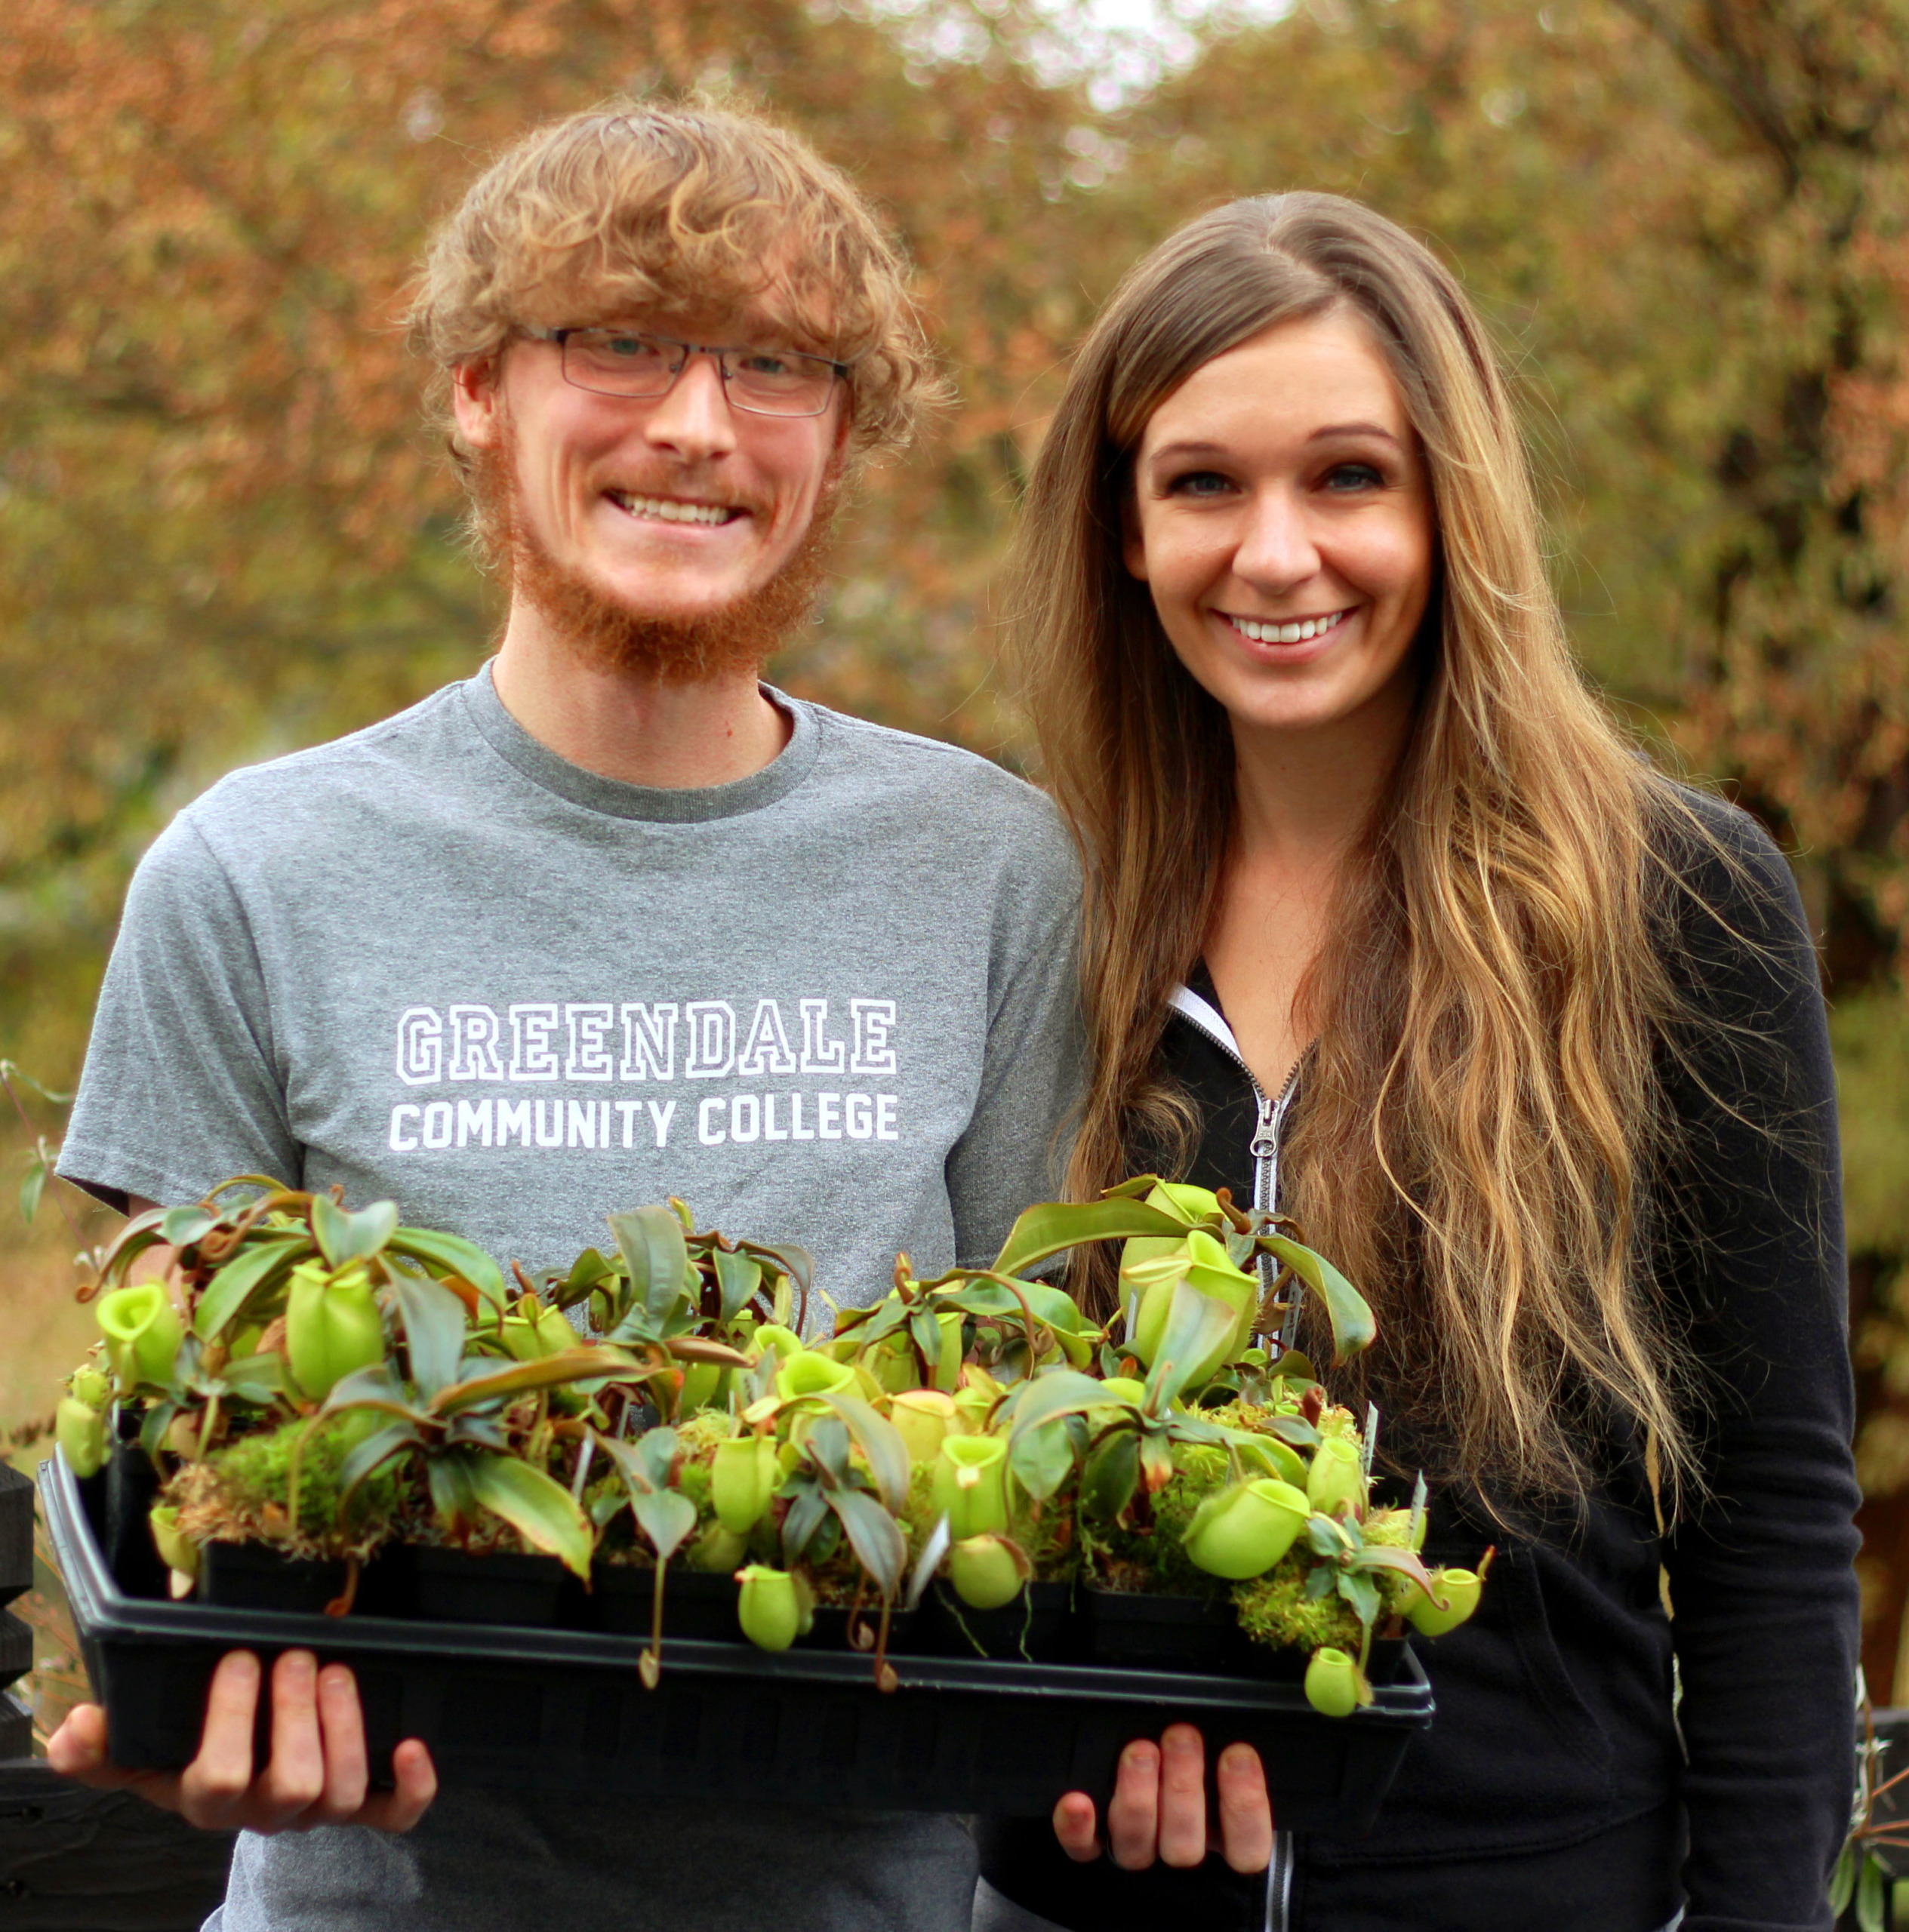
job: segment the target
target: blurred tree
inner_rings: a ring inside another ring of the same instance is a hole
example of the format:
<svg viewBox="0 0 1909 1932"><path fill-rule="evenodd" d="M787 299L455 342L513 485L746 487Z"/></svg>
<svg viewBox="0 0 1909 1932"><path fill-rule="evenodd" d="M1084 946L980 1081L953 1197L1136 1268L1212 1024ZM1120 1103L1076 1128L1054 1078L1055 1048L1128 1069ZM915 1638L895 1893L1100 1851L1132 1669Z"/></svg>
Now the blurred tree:
<svg viewBox="0 0 1909 1932"><path fill-rule="evenodd" d="M764 99L859 175L904 233L968 402L922 460L890 469L851 518L835 621L783 667L793 683L882 717L993 746L1005 733L973 648L975 611L1013 454L1005 427L1079 321L1055 195L1079 106L1007 57L1000 23L956 7L931 36L962 57L925 60L866 20L792 0L16 0L0 45L0 1028L35 1065L69 1066L128 865L162 814L232 763L335 734L386 713L476 664L496 611L455 541L459 494L420 427L421 368L408 360L398 319L425 232L485 157L536 119L612 97L696 86Z"/></svg>

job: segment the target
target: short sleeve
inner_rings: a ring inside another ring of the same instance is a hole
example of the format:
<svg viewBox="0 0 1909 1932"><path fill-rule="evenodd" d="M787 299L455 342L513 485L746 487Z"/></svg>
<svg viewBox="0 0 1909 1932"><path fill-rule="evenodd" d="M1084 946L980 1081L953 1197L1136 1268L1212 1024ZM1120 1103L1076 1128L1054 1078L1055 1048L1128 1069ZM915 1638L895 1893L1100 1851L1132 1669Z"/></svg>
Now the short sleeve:
<svg viewBox="0 0 1909 1932"><path fill-rule="evenodd" d="M1047 849L999 917L990 1026L976 1103L969 1124L948 1156L947 1174L959 1261L965 1266L991 1263L1018 1213L1034 1201L1057 1198L1064 1165L1067 1132L1081 1086L1084 1048L1077 980L1078 874L1056 826Z"/></svg>
<svg viewBox="0 0 1909 1932"><path fill-rule="evenodd" d="M228 874L187 814L163 833L136 872L101 992L79 1089L58 1165L60 1174L122 1211L129 1195L170 1204L196 1198L234 1174L262 1172L298 1183L302 1153L288 1127L282 1077L275 1062L268 992L249 922Z"/></svg>

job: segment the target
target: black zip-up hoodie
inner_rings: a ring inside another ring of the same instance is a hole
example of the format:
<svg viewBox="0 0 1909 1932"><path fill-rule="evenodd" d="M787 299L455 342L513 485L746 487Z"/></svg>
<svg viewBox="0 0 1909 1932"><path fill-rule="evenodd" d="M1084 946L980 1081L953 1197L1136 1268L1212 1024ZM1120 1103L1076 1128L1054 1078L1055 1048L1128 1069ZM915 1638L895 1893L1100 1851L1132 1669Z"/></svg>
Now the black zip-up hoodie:
<svg viewBox="0 0 1909 1932"><path fill-rule="evenodd" d="M1666 1073L1686 1152L1667 1187L1657 1275L1710 1375L1704 1467L1709 1494L1660 1542L1640 1444L1614 1440L1609 1476L1582 1514L1510 1538L1455 1486L1434 1493L1427 1560L1470 1564L1489 1541L1501 1546L1479 1613L1464 1627L1419 1649L1436 1694L1435 1723L1412 1746L1369 1839L1283 1841L1270 1877L1231 1875L1215 1856L1196 1872L1133 1874L1067 1861L1043 1823L985 1829L983 1869L993 1885L1030 1910L1085 1932L1184 1924L1224 1932L1655 1932L1688 1900L1682 1932L1787 1932L1830 1927L1825 1881L1847 1826L1853 1766L1852 1687L1858 1640L1849 1367L1833 1077L1814 953L1789 870L1769 840L1741 812L1689 794L1735 863L1704 854L1684 865L1680 977L1705 1020L1689 1064ZM1182 1001L1169 1023L1162 1057L1199 1106L1203 1132L1187 1179L1250 1198L1271 1106L1193 1001ZM1409 1429L1386 1424L1388 1456L1410 1460ZM1203 967L1191 989L1218 1011ZM1673 1619L1659 1593L1659 1561L1667 1574ZM1683 1695L1673 1718L1673 1653Z"/></svg>

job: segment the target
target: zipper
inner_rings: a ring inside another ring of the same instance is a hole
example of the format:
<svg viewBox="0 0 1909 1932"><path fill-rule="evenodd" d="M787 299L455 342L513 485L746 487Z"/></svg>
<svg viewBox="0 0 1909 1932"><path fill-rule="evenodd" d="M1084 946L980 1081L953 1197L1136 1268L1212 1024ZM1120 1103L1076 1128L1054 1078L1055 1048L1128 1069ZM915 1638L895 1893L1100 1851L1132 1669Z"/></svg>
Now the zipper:
<svg viewBox="0 0 1909 1932"><path fill-rule="evenodd" d="M1253 1208L1276 1211L1281 1131L1297 1090L1305 1057L1302 1053L1276 1096L1268 1097L1242 1055L1224 1016L1203 998L1183 985L1176 988L1170 1002L1174 1010L1235 1063L1245 1076L1255 1099L1256 1121L1249 1149L1254 1164ZM1296 1847L1292 1833L1276 1830L1266 1880L1263 1932L1292 1932L1292 1892L1296 1863ZM1290 1286L1289 1309L1278 1337L1282 1349L1294 1346L1304 1290L1296 1280ZM1258 1262L1263 1294L1270 1289L1278 1271L1270 1257L1261 1256Z"/></svg>
<svg viewBox="0 0 1909 1932"><path fill-rule="evenodd" d="M1254 1168L1253 1208L1276 1211L1281 1131L1297 1091L1306 1056L1302 1053L1276 1094L1269 1098L1245 1061L1224 1016L1202 996L1184 986L1176 988L1170 1002L1174 1010L1230 1058L1244 1074L1255 1096L1258 1117L1249 1146ZM1291 1284L1288 1312L1277 1337L1283 1349L1295 1346L1304 1290L1296 1281ZM1278 1270L1270 1257L1261 1256L1258 1263L1263 1287L1269 1290Z"/></svg>
<svg viewBox="0 0 1909 1932"><path fill-rule="evenodd" d="M1290 1932L1292 1885L1296 1864L1296 1850L1292 1833L1276 1831L1268 1872L1263 1932Z"/></svg>

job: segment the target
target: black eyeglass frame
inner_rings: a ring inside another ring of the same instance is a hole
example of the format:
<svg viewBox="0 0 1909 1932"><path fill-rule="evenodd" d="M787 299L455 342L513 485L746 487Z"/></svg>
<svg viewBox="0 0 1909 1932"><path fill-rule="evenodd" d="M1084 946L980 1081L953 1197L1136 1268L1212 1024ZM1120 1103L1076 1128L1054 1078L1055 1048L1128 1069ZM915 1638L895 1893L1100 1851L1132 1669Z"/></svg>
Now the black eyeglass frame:
<svg viewBox="0 0 1909 1932"><path fill-rule="evenodd" d="M769 352L793 357L827 369L833 380L819 407L805 411L767 410L741 399L732 389L729 356L765 351L762 345L742 344L713 345L689 343L647 328L631 328L626 332L681 352L666 386L651 395L598 389L571 374L565 347L571 337L614 330L614 325L601 324L553 328L521 328L517 332L528 340L551 343L559 347L565 380L589 393L605 395L628 400L657 401L667 395L694 356L707 354L715 360L725 395L731 407L751 414L787 420L811 420L826 414L833 395L833 383L848 381L854 364L793 349L778 349Z"/></svg>

